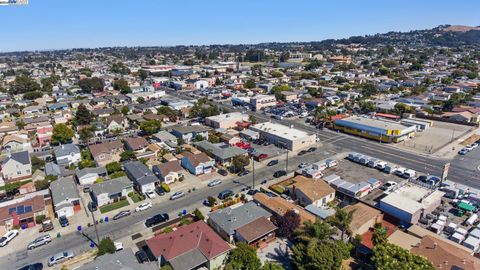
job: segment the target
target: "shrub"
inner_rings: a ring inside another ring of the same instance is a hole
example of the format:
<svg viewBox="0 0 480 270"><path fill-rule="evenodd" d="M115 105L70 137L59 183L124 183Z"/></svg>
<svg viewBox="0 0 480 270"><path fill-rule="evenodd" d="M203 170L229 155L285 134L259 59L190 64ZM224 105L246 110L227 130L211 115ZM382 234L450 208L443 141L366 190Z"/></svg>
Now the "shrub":
<svg viewBox="0 0 480 270"><path fill-rule="evenodd" d="M165 228L164 227L163 233L168 233L173 232L173 228L169 226Z"/></svg>
<svg viewBox="0 0 480 270"><path fill-rule="evenodd" d="M110 179L113 179L121 177L126 176L126 173L122 171L118 171L116 172L115 172L109 175Z"/></svg>
<svg viewBox="0 0 480 270"><path fill-rule="evenodd" d="M201 212L198 208L194 210L194 214L195 218L197 221L200 220L204 220L205 218L202 212Z"/></svg>
<svg viewBox="0 0 480 270"><path fill-rule="evenodd" d="M163 190L167 193L169 193L171 190L169 186L165 183L161 183L161 186Z"/></svg>
<svg viewBox="0 0 480 270"><path fill-rule="evenodd" d="M132 197L134 194L134 192L129 192L128 195L128 197Z"/></svg>
<svg viewBox="0 0 480 270"><path fill-rule="evenodd" d="M211 196L210 195L207 199L209 206L214 206L217 200L217 199Z"/></svg>
<svg viewBox="0 0 480 270"><path fill-rule="evenodd" d="M39 215L35 217L35 220L36 224L41 224L45 219L45 215Z"/></svg>
<svg viewBox="0 0 480 270"><path fill-rule="evenodd" d="M283 187L279 185L274 185L270 187L271 190L279 194L283 194L285 191L284 187Z"/></svg>
<svg viewBox="0 0 480 270"><path fill-rule="evenodd" d="M192 222L192 221L189 217L183 216L180 221L180 226L187 225L191 224Z"/></svg>

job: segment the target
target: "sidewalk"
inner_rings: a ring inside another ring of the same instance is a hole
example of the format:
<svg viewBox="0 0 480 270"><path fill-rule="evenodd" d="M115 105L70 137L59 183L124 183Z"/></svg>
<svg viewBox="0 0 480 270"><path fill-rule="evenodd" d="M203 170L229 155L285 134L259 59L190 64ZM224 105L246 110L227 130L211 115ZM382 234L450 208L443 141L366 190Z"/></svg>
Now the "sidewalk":
<svg viewBox="0 0 480 270"><path fill-rule="evenodd" d="M464 147L461 143L469 138L473 135L479 135L480 133L479 129L477 128L460 137L452 142L443 147L431 155L438 158L451 159L452 159L457 155L458 151Z"/></svg>

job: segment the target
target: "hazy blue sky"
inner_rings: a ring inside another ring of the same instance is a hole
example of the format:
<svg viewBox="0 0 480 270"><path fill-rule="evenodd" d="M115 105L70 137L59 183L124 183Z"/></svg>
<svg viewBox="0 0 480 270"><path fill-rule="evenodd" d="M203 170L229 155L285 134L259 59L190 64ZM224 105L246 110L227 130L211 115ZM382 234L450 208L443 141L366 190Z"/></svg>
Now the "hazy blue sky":
<svg viewBox="0 0 480 270"><path fill-rule="evenodd" d="M431 28L441 24L453 24L480 25L480 1L476 0L370 0L294 0L128 0L30 0L29 6L0 6L0 51L116 46L215 44L223 44L256 43L270 41L308 41L396 31Z"/></svg>

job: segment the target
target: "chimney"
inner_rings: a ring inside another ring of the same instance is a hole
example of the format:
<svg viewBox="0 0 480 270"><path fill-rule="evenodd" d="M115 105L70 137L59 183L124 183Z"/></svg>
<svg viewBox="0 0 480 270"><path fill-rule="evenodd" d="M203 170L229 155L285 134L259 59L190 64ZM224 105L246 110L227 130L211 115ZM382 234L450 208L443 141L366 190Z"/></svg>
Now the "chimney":
<svg viewBox="0 0 480 270"><path fill-rule="evenodd" d="M434 242L433 247L433 249L436 249L437 245L438 245L437 242Z"/></svg>

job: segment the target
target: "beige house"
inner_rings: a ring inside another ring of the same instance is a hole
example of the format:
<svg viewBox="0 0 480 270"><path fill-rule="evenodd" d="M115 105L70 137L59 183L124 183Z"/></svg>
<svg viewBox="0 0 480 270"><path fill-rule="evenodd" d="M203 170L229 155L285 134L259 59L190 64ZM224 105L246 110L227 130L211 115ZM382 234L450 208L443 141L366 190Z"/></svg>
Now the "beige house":
<svg viewBox="0 0 480 270"><path fill-rule="evenodd" d="M252 130L259 133L261 139L265 140L280 147L293 151L313 146L316 144L316 135L305 132L296 128L270 122L266 122L257 124L250 126L250 130Z"/></svg>
<svg viewBox="0 0 480 270"><path fill-rule="evenodd" d="M205 118L205 123L206 125L216 129L218 128L222 128L227 129L236 127L238 122L248 121L249 117L247 114L244 114L240 112L234 112L230 113L222 114Z"/></svg>
<svg viewBox="0 0 480 270"><path fill-rule="evenodd" d="M353 205L349 205L343 208L346 212L353 212L352 217L352 221L350 224L350 230L353 236L358 235L362 235L368 231L369 229L374 227L375 223L380 223L383 219L383 213L380 211L362 202L359 202Z"/></svg>
<svg viewBox="0 0 480 270"><path fill-rule="evenodd" d="M258 111L264 109L262 108L266 108L276 106L277 102L276 97L272 95L259 95L252 97L250 100L250 104L252 107L254 111Z"/></svg>
<svg viewBox="0 0 480 270"><path fill-rule="evenodd" d="M120 160L120 155L123 151L123 144L118 140L114 141L104 142L99 144L89 145L88 147L96 163L100 166L104 166L109 163Z"/></svg>
<svg viewBox="0 0 480 270"><path fill-rule="evenodd" d="M287 187L295 200L297 200L300 205L305 206L312 204L317 207L321 207L334 200L335 196L335 190L331 187L323 180L318 180L307 178L303 176L297 176L293 178L294 183Z"/></svg>

